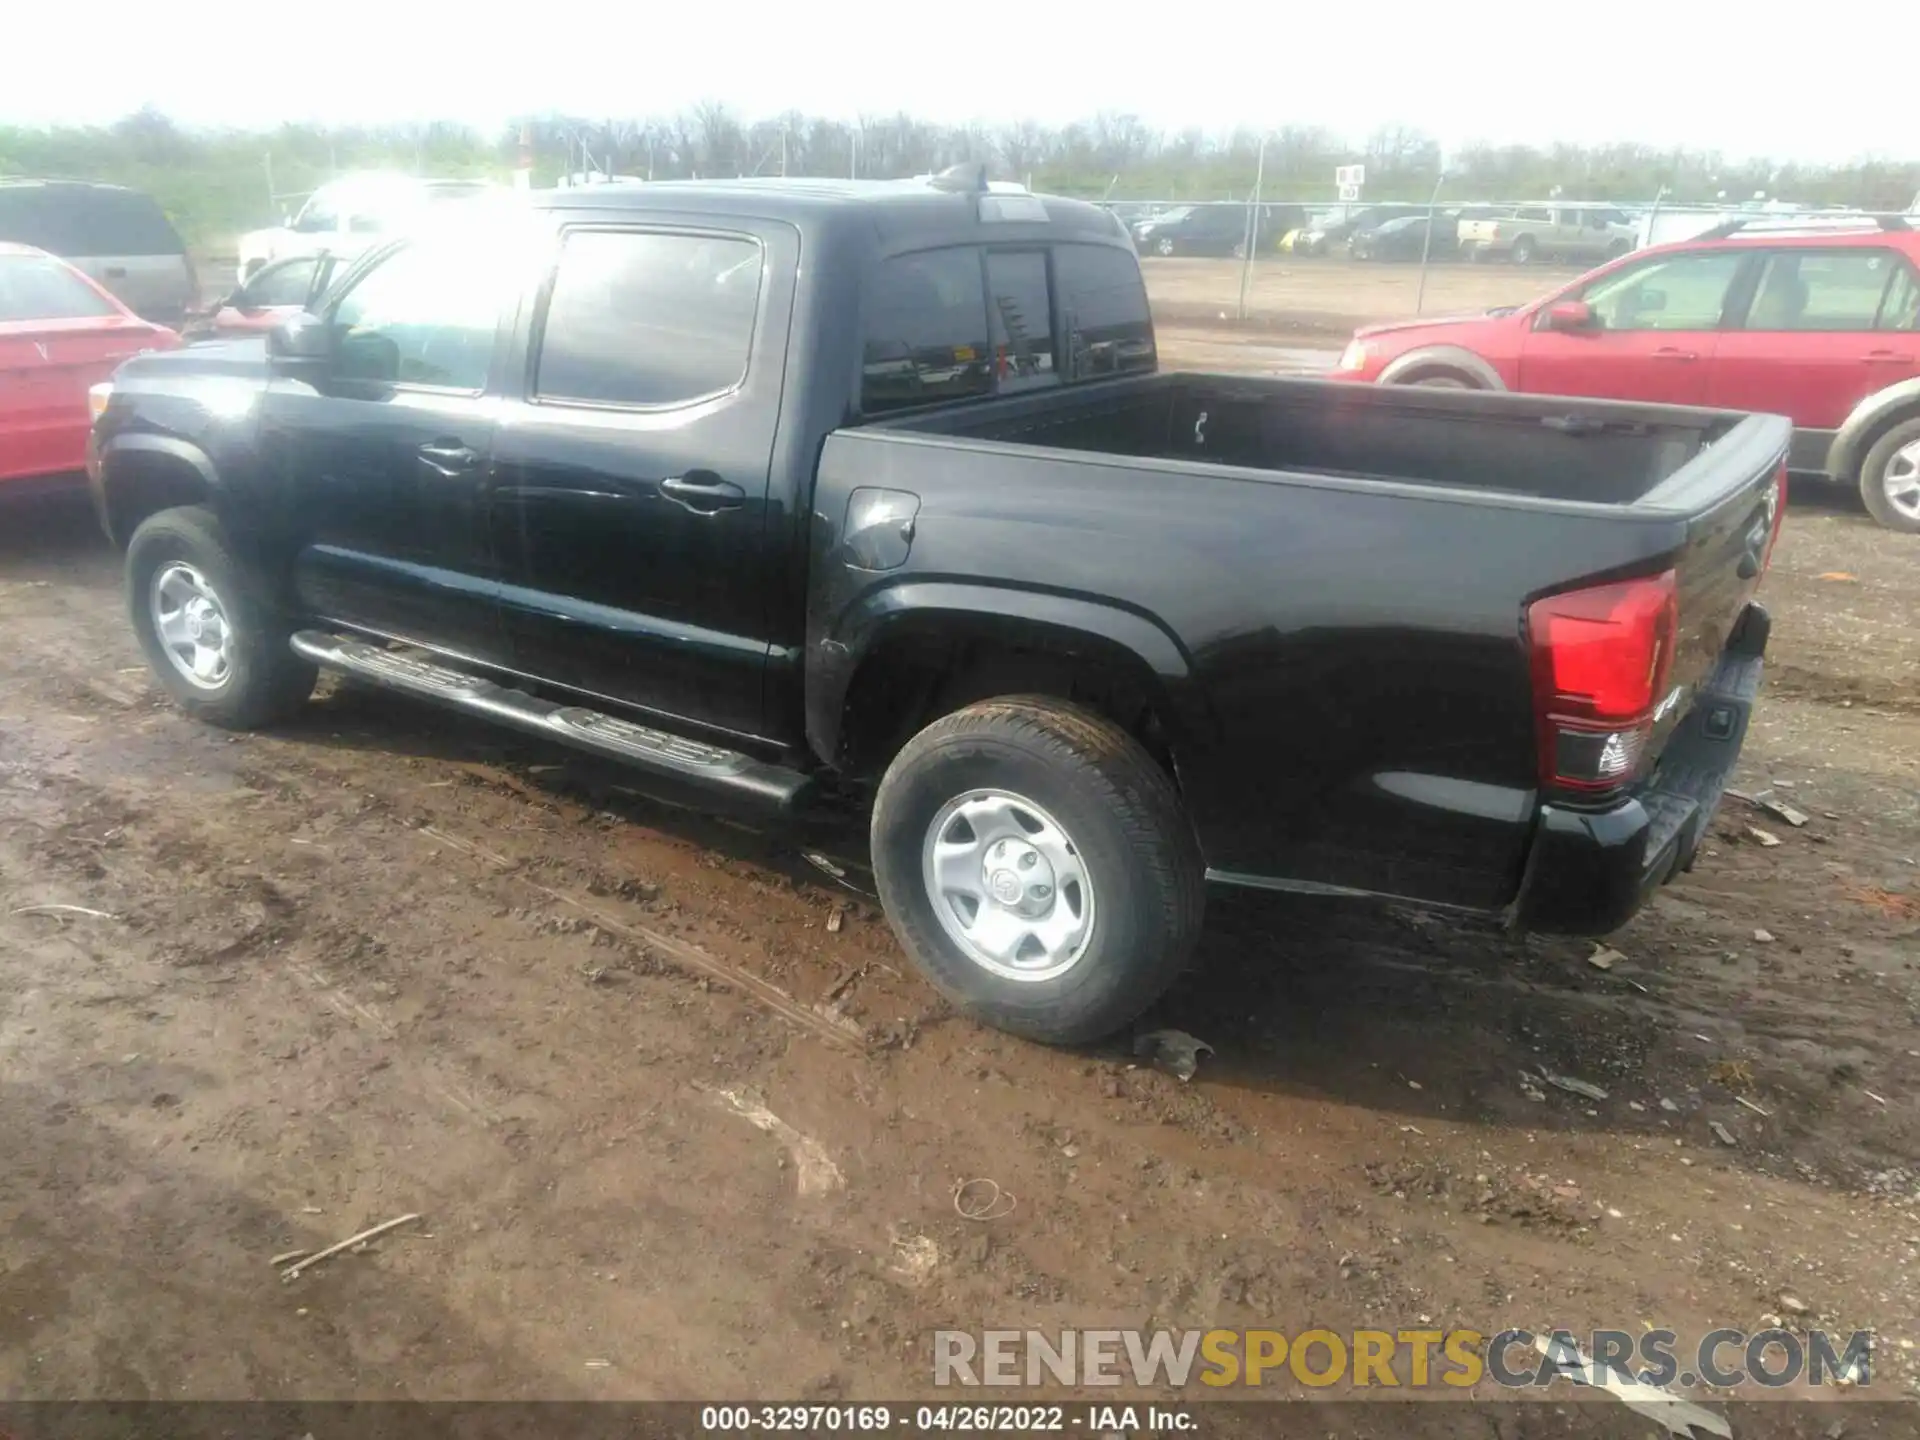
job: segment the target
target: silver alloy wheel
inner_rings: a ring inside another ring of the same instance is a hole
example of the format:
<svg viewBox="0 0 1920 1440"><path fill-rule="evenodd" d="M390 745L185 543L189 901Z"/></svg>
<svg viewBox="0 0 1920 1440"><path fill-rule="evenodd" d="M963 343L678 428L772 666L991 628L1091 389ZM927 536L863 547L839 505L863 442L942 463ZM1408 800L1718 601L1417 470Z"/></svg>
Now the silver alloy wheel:
<svg viewBox="0 0 1920 1440"><path fill-rule="evenodd" d="M222 688L231 676L233 633L221 600L200 570L184 562L171 562L156 572L150 588L150 615L161 646L176 671L197 688L210 691Z"/></svg>
<svg viewBox="0 0 1920 1440"><path fill-rule="evenodd" d="M1881 482L1888 504L1901 515L1914 520L1920 520L1920 440L1914 440L1896 451L1886 465Z"/></svg>
<svg viewBox="0 0 1920 1440"><path fill-rule="evenodd" d="M1023 982L1042 982L1064 975L1083 957L1093 932L1095 896L1084 858L1065 830L1042 808L1019 795L997 790L973 790L943 805L929 826L923 845L923 879L937 919L946 933L969 959L997 977Z"/></svg>

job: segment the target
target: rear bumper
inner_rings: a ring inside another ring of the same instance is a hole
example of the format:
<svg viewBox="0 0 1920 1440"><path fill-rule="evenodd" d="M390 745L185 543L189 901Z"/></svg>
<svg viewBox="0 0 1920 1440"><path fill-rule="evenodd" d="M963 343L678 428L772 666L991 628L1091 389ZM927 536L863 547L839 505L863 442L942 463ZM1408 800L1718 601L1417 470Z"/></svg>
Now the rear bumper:
<svg viewBox="0 0 1920 1440"><path fill-rule="evenodd" d="M1618 928L1635 914L1654 890L1692 865L1700 843L1715 814L1740 753L1762 675L1771 619L1761 606L1750 603L1738 623L1716 670L1703 684L1689 712L1666 747L1655 772L1639 793L1602 810L1577 810L1551 804L1542 806L1526 872L1513 912L1516 929L1600 936Z"/></svg>

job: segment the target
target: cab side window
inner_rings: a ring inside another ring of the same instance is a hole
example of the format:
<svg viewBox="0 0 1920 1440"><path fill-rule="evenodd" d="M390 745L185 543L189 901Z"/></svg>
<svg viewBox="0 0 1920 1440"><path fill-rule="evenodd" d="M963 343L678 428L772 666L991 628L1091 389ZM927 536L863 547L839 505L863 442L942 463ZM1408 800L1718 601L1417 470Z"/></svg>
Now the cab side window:
<svg viewBox="0 0 1920 1440"><path fill-rule="evenodd" d="M629 407L679 406L726 392L741 383L748 368L764 268L760 242L745 236L576 230L564 242L542 332L535 384L535 396L546 401Z"/></svg>
<svg viewBox="0 0 1920 1440"><path fill-rule="evenodd" d="M354 283L333 307L331 319L335 337L334 378L378 385L396 385L479 392L487 379L504 288L499 261L485 247L449 242L411 244L389 254Z"/></svg>
<svg viewBox="0 0 1920 1440"><path fill-rule="evenodd" d="M340 214L335 193L329 187L322 187L311 195L296 218L291 228L298 233L334 233L339 229Z"/></svg>

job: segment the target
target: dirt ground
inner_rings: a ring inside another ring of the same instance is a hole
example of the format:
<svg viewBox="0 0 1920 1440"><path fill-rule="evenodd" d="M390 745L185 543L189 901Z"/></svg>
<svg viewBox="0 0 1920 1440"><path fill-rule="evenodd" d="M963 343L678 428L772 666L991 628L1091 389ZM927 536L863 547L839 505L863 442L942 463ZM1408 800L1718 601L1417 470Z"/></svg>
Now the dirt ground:
<svg viewBox="0 0 1920 1440"><path fill-rule="evenodd" d="M789 1398L926 1396L935 1328L1115 1326L1668 1326L1688 1336L1785 1312L1790 1324L1878 1330L1874 1392L1900 1396L1916 1383L1920 1172L1920 594L1915 541L1874 528L1846 498L1800 488L1764 596L1776 611L1772 670L1738 783L1782 795L1811 818L1797 829L1731 801L1699 866L1611 942L1623 958L1601 970L1582 941L1512 938L1415 913L1216 893L1198 968L1142 1027L1179 1026L1213 1045L1191 1084L1132 1060L1126 1040L1084 1051L1046 1051L955 1020L910 972L864 887L857 832L756 832L643 799L618 772L379 693L335 685L288 729L240 738L193 725L162 702L127 632L112 557L81 506L37 506L0 517L0 1387L4 1397ZM411 1212L421 1219L283 1284L270 1261ZM980 1176L1003 1186L1011 1210L979 1223L956 1213L955 1186ZM1605 1088L1599 1102L1526 1078L1546 1070Z"/></svg>
<svg viewBox="0 0 1920 1440"><path fill-rule="evenodd" d="M1578 277L1582 270L1505 264L1435 264L1429 271L1424 298L1419 293L1419 265L1263 254L1255 262L1247 292L1247 320L1238 320L1242 264L1233 260L1142 257L1142 267L1158 324L1167 329L1233 330L1258 344L1283 340L1297 346L1340 346L1355 327L1422 314L1431 317L1477 313L1493 307L1523 303Z"/></svg>

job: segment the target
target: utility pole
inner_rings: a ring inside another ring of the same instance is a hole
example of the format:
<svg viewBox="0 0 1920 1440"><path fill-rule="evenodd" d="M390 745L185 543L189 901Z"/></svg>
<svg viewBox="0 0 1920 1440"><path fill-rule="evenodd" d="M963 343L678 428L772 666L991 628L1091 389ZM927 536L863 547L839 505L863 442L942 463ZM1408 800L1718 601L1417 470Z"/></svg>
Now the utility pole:
<svg viewBox="0 0 1920 1440"><path fill-rule="evenodd" d="M1422 313L1432 245L1438 195L1446 179L1443 159L1441 169L1430 197L1425 235L1423 243L1420 275L1416 298L1416 315Z"/></svg>
<svg viewBox="0 0 1920 1440"><path fill-rule="evenodd" d="M1238 304L1238 318L1244 322L1248 317L1248 295L1260 227L1261 201L1264 177L1264 158L1267 141L1263 132L1258 153L1255 184L1252 201L1248 210L1248 221L1244 232L1243 261Z"/></svg>

